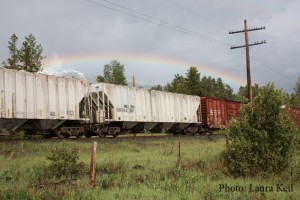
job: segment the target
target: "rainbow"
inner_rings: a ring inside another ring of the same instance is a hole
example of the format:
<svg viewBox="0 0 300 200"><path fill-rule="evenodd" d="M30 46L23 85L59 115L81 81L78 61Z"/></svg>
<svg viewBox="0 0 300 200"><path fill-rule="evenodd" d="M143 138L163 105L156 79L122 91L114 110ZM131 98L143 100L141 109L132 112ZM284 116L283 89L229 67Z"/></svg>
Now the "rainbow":
<svg viewBox="0 0 300 200"><path fill-rule="evenodd" d="M175 58L150 55L133 53L100 53L96 54L77 54L67 55L59 58L56 56L49 57L43 60L43 67L57 68L58 67L74 69L82 71L97 71L101 73L99 69L106 64L115 59L119 61L126 66L126 72L129 66L134 66L136 67L150 70L149 68L156 70L160 70L164 67L164 70L177 71L176 73L185 74L187 69L191 66L196 66L198 70L201 74L201 76L210 76L214 78L220 77L223 81L231 86L235 89L237 89L242 85L246 85L246 80L240 76L221 70L216 67L207 67L200 64L182 60ZM167 80L167 82L171 82L173 80Z"/></svg>

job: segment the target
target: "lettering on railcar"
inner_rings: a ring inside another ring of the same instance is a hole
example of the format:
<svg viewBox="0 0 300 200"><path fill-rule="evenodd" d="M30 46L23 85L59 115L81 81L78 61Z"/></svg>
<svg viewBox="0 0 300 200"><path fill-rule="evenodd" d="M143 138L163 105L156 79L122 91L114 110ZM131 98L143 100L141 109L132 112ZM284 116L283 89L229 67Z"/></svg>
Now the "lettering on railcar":
<svg viewBox="0 0 300 200"><path fill-rule="evenodd" d="M123 105L123 108L119 108L121 107L117 108L117 112L125 112L134 113L135 112L134 105Z"/></svg>
<svg viewBox="0 0 300 200"><path fill-rule="evenodd" d="M210 115L220 115L221 114L221 110L210 110Z"/></svg>
<svg viewBox="0 0 300 200"><path fill-rule="evenodd" d="M27 113L23 111L17 111L16 114L17 116L22 117L26 117L27 115Z"/></svg>
<svg viewBox="0 0 300 200"><path fill-rule="evenodd" d="M117 112L125 112L125 109L123 108L117 108Z"/></svg>
<svg viewBox="0 0 300 200"><path fill-rule="evenodd" d="M69 110L68 112L67 110L67 114L71 116L75 115L74 114L74 111L73 110Z"/></svg>

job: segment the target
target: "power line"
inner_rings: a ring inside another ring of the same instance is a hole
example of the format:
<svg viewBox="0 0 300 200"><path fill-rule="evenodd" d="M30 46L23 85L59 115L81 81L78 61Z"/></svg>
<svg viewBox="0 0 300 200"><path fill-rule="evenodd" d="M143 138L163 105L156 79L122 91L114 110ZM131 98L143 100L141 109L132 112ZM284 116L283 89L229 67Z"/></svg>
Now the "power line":
<svg viewBox="0 0 300 200"><path fill-rule="evenodd" d="M153 17L140 12L127 7L121 5L107 0L101 0L108 3L122 8L135 13L143 16L154 20L167 25L189 32L193 34L202 36L203 38L210 39L209 37L203 34L197 33L188 29L185 28L177 25L175 24L170 23L166 21L156 18ZM224 42L220 41L218 42L222 42L222 43ZM219 40L214 40L217 41ZM224 44L225 46L225 43Z"/></svg>
<svg viewBox="0 0 300 200"><path fill-rule="evenodd" d="M255 61L258 65L259 64L264 67L269 69L270 71L274 71L273 72L278 74L282 76L281 77L285 79L286 80L287 80L291 83L295 83L296 81L295 79L291 79L291 77L286 75L279 71L273 68L269 65L263 62L259 59L255 57L252 56L254 55L250 55L251 60ZM238 52L239 54L244 55L242 52Z"/></svg>
<svg viewBox="0 0 300 200"><path fill-rule="evenodd" d="M285 63L289 65L293 65L291 66L298 68L296 66L286 59L280 55L279 55L273 51L272 50L268 50L267 52L277 58L280 59Z"/></svg>
<svg viewBox="0 0 300 200"><path fill-rule="evenodd" d="M114 3L106 0L101 0L127 10L140 15L144 17L142 17L120 10L103 4L90 0L85 0L88 2L94 4L98 6L101 6L106 8L123 14L142 20L146 21L150 23L155 24L162 27L166 28L185 34L198 38L212 42L224 45L225 46L226 45L227 46L228 44L218 40L212 38L203 34L197 33L190 30L174 24L155 18L137 11L126 7L119 4Z"/></svg>
<svg viewBox="0 0 300 200"><path fill-rule="evenodd" d="M169 0L164 0L166 1L180 9L181 9L188 13L197 17L205 20L212 23L217 25L217 27L221 28L221 27L225 30L227 30L230 29L223 24L217 22L203 15L201 15L197 13L197 14L192 11L189 9L179 4Z"/></svg>
<svg viewBox="0 0 300 200"><path fill-rule="evenodd" d="M166 1L180 9L183 10L188 13L197 17L205 20L210 22L214 24L219 28L223 28L224 30L228 30L229 28L222 24L210 19L205 16L197 14L193 12L189 9L181 5L170 0L164 0ZM280 60L281 60L281 62L286 64L291 65L295 67L296 66L283 57L279 55L273 51L272 50L264 49L264 51L275 57ZM260 61L259 63L280 75L286 78L287 76L271 67ZM254 59L254 57L252 56L250 57ZM249 39L250 42L254 42L252 41ZM262 42L264 42L263 40ZM290 81L290 78L289 79Z"/></svg>
<svg viewBox="0 0 300 200"><path fill-rule="evenodd" d="M291 80L291 77L284 74L277 70L276 70L268 65L264 63L260 60L256 58L252 57L251 57L252 59L258 63L259 63L264 66L268 68L272 71L279 74L291 83L293 82L292 81L294 82L293 83L296 83L296 80L292 80Z"/></svg>
<svg viewBox="0 0 300 200"><path fill-rule="evenodd" d="M180 26L168 22L151 16L135 10L113 2L111 2L107 0L101 0L103 1L110 4L121 8L134 13L136 14L129 13L100 3L90 0L86 0L87 2L118 12L135 18L157 25L178 32L198 38L219 44L228 46L229 44L219 40L217 40L203 34L198 33ZM178 4L171 1L167 1L174 5L183 10L200 18L202 18L218 26L219 27L228 28L222 24L216 22L204 16L193 13L188 9ZM269 66L260 61L259 63L282 76L286 78L286 76L280 72ZM275 53L274 53L267 51L269 53L279 59L284 60L283 58L279 56L275 56ZM249 46L251 46L261 44L266 42L264 41L263 41L259 43L250 44ZM139 15L134 15L137 14ZM244 46L239 46L242 47Z"/></svg>

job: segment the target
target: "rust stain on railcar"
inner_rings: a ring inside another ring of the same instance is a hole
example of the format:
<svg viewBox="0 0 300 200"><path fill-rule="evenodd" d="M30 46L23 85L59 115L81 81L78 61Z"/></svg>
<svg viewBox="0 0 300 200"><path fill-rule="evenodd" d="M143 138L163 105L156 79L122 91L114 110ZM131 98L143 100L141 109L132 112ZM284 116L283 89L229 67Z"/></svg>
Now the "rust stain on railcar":
<svg viewBox="0 0 300 200"><path fill-rule="evenodd" d="M203 124L206 125L211 128L225 128L229 125L230 120L238 116L241 108L241 102L232 101L228 101L223 99L208 97L201 97L201 108L203 119Z"/></svg>
<svg viewBox="0 0 300 200"><path fill-rule="evenodd" d="M75 104L75 118L77 119L78 118L77 113L77 106Z"/></svg>
<svg viewBox="0 0 300 200"><path fill-rule="evenodd" d="M2 109L0 115L1 113L1 118L4 117L5 113L4 102L4 93L5 92L1 91L1 107Z"/></svg>
<svg viewBox="0 0 300 200"><path fill-rule="evenodd" d="M12 97L12 118L15 118L15 95L13 92Z"/></svg>
<svg viewBox="0 0 300 200"><path fill-rule="evenodd" d="M59 118L60 112L59 107L60 109L59 94L59 80L58 78L60 77L58 77L54 79L55 83L55 88L56 104L56 109L55 116L53 117L54 119Z"/></svg>
<svg viewBox="0 0 300 200"><path fill-rule="evenodd" d="M49 97L50 99L49 95L50 91L49 84L49 76L45 76L44 79L45 77L45 81L41 80L43 81L41 83L43 84L44 82L46 89L47 87L47 91L48 95L47 94L46 98L44 94L43 101L44 99L44 103L43 107L44 105L45 118L48 118L46 117L50 118L50 102ZM40 111L41 113L41 119L42 117L42 111Z"/></svg>
<svg viewBox="0 0 300 200"><path fill-rule="evenodd" d="M239 114L241 109L241 103L239 102L227 102L227 108L228 122L232 119L238 117Z"/></svg>

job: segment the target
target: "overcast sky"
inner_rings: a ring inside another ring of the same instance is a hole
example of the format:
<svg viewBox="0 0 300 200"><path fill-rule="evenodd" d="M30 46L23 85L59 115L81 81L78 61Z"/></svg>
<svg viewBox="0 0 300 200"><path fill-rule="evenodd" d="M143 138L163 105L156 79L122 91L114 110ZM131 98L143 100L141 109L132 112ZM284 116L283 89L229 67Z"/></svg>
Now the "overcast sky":
<svg viewBox="0 0 300 200"><path fill-rule="evenodd" d="M275 82L277 86L287 92L291 92L300 73L300 13L300 0L197 0L147 0L53 0L49 1L41 0L0 0L1 11L0 16L1 31L0 38L0 62L5 61L9 55L7 47L10 37L14 32L19 38L20 47L25 36L31 33L37 38L37 42L41 44L47 57L43 62L43 68L50 67L56 69L74 69L91 76L95 76L103 72L103 66L115 58L125 65L128 82L134 74L138 84L149 85L165 84L171 81L176 73L185 74L189 66L196 66L202 76L221 77L225 83L230 84L236 91L241 84L246 84L246 75L245 52L243 48L231 50L231 46L244 45L245 39L243 33L228 35L229 31L243 30L244 24L244 19L247 19L249 28L265 26L265 30L249 32L250 43L266 40L266 44L251 47L251 69L252 83L258 83L262 85L269 82Z"/></svg>

